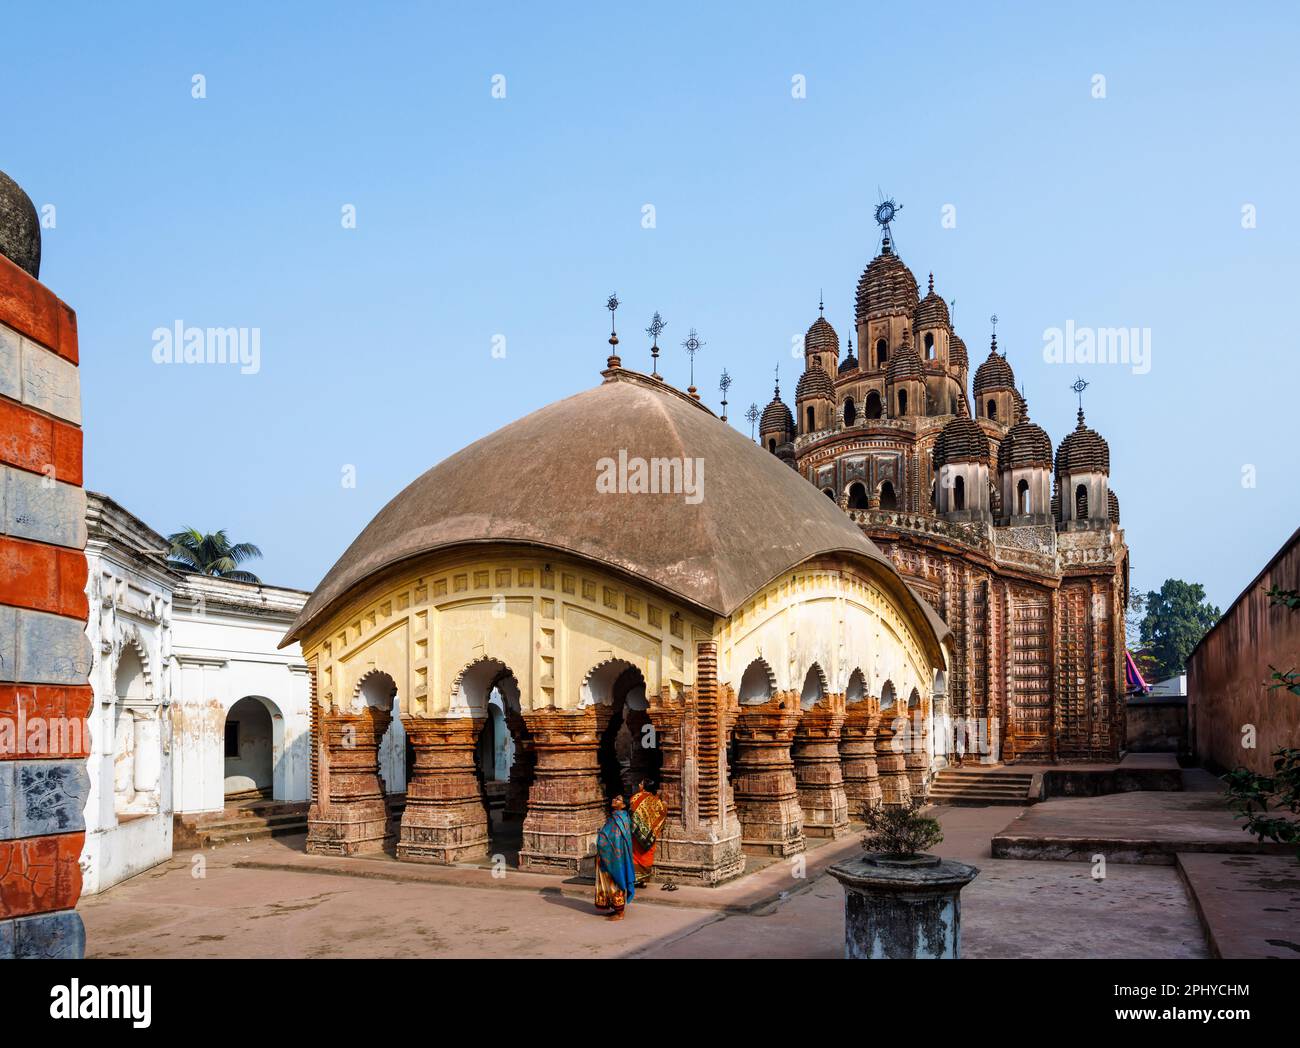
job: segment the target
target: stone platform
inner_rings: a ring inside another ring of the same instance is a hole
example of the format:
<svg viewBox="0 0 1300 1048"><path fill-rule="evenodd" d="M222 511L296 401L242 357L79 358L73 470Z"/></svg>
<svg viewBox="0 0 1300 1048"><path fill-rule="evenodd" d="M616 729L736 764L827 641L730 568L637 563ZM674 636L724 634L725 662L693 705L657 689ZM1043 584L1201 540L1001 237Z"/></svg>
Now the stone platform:
<svg viewBox="0 0 1300 1048"><path fill-rule="evenodd" d="M1128 792L1103 796L1050 799L1032 806L992 838L991 853L997 858L1091 862L1100 854L1110 863L1175 865L1178 853L1287 854L1288 848L1262 843L1246 833L1222 797L1217 780L1199 768L1182 771L1185 787L1182 791Z"/></svg>
<svg viewBox="0 0 1300 1048"><path fill-rule="evenodd" d="M1179 853L1176 865L1204 929L1210 952L1214 958L1242 959L1251 958L1300 959L1300 863L1293 853L1286 855L1233 855Z"/></svg>

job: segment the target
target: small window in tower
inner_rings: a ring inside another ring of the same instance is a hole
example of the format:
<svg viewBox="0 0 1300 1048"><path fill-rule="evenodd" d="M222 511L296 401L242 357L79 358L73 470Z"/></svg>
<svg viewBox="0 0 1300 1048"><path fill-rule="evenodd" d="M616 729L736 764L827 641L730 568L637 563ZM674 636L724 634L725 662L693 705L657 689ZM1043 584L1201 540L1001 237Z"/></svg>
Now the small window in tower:
<svg viewBox="0 0 1300 1048"><path fill-rule="evenodd" d="M815 415L813 406L809 406L806 410L806 432L810 433L815 431Z"/></svg>
<svg viewBox="0 0 1300 1048"><path fill-rule="evenodd" d="M225 726L225 733L224 737L226 758L236 758L240 757L239 734L239 721L228 720Z"/></svg>
<svg viewBox="0 0 1300 1048"><path fill-rule="evenodd" d="M769 438L768 445L769 450L772 454L776 452L776 442L774 438Z"/></svg>
<svg viewBox="0 0 1300 1048"><path fill-rule="evenodd" d="M898 393L898 413L900 417L907 414L908 405L907 390L900 390Z"/></svg>
<svg viewBox="0 0 1300 1048"><path fill-rule="evenodd" d="M926 353L926 358L930 360L936 359L936 353L935 342L933 333L926 333L924 342Z"/></svg>
<svg viewBox="0 0 1300 1048"><path fill-rule="evenodd" d="M867 493L865 487L862 483L853 483L849 489L848 506L851 509L864 509L868 508L869 504Z"/></svg>
<svg viewBox="0 0 1300 1048"><path fill-rule="evenodd" d="M886 339L879 339L876 344L877 367L884 367L888 359L888 348Z"/></svg>
<svg viewBox="0 0 1300 1048"><path fill-rule="evenodd" d="M958 511L965 510L965 504L964 477L958 476L954 479L953 494L953 508Z"/></svg>
<svg viewBox="0 0 1300 1048"><path fill-rule="evenodd" d="M896 494L893 486L890 481L884 481L880 486L880 508L883 510L892 510L897 509L898 504Z"/></svg>
<svg viewBox="0 0 1300 1048"><path fill-rule="evenodd" d="M1075 511L1076 519L1083 520L1087 519L1089 515L1088 510L1088 495L1086 486L1082 484L1077 486L1075 495L1076 513Z"/></svg>
<svg viewBox="0 0 1300 1048"><path fill-rule="evenodd" d="M883 415L883 404L880 395L877 391L872 390L868 394L865 405L865 414L867 419L880 419Z"/></svg>
<svg viewBox="0 0 1300 1048"><path fill-rule="evenodd" d="M990 419L997 419L997 408L996 401L991 398L987 400L986 411L986 417Z"/></svg>
<svg viewBox="0 0 1300 1048"><path fill-rule="evenodd" d="M828 498L834 501L835 497L835 493L833 488L827 487L823 492Z"/></svg>
<svg viewBox="0 0 1300 1048"><path fill-rule="evenodd" d="M844 400L843 417L846 425L852 425L856 422L857 413L856 406L851 396Z"/></svg>
<svg viewBox="0 0 1300 1048"><path fill-rule="evenodd" d="M1026 479L1021 479L1018 484L1017 491L1018 514L1022 515L1028 515L1030 511L1029 485Z"/></svg>

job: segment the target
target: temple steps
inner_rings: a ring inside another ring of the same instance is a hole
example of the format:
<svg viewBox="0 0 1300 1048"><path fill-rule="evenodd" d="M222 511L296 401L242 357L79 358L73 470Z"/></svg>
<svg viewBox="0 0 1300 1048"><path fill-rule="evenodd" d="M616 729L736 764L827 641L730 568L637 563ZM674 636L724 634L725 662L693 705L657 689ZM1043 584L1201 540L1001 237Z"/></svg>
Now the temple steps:
<svg viewBox="0 0 1300 1048"><path fill-rule="evenodd" d="M211 848L225 844L307 832L307 814L309 806L307 802L290 803L267 800L229 804L223 811L174 817L174 848Z"/></svg>
<svg viewBox="0 0 1300 1048"><path fill-rule="evenodd" d="M1030 773L984 768L949 768L941 771L931 783L927 799L930 803L957 806L984 806L993 805L1022 806L1036 802L1038 798L1034 793L1034 776Z"/></svg>

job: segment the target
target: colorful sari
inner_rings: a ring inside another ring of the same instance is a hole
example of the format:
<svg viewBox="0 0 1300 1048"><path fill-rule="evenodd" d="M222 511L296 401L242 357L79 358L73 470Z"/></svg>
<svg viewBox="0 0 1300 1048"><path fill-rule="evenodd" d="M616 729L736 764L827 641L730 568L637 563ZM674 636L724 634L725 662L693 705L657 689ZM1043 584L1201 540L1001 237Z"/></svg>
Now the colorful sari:
<svg viewBox="0 0 1300 1048"><path fill-rule="evenodd" d="M655 859L655 848L666 819L666 805L655 793L642 789L632 797L630 804L632 831L632 855L636 876L636 883L640 886L645 884L651 876Z"/></svg>
<svg viewBox="0 0 1300 1048"><path fill-rule="evenodd" d="M631 823L626 811L614 811L598 834L596 871L595 904L598 909L611 909L617 914L622 912L627 902L631 901L635 892L635 876L632 859L632 846Z"/></svg>

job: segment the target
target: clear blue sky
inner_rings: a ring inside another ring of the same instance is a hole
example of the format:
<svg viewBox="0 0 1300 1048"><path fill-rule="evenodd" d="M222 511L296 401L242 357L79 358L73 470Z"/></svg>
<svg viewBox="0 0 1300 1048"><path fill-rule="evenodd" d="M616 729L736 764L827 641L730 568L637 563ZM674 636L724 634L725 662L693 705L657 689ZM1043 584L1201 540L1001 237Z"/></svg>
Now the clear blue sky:
<svg viewBox="0 0 1300 1048"><path fill-rule="evenodd" d="M58 217L46 235L43 277L80 315L88 481L165 533L187 523L261 544L265 580L310 589L374 513L412 478L459 447L546 403L595 384L607 350L606 294L618 291L625 363L649 369L643 329L656 308L667 318L665 376L687 384L681 340L694 325L704 340L696 383L713 399L721 367L733 374L732 417L768 400L776 361L793 392L791 340L815 318L819 288L842 339L850 325L856 279L878 243L870 212L881 190L902 202L897 248L921 281L932 268L976 365L987 352L990 313L1036 418L1058 443L1074 422L1073 368L1043 362L1043 329L1066 325L1150 328L1153 366L1144 376L1118 366L1085 368L1087 418L1108 440L1138 587L1155 588L1167 575L1202 581L1221 606L1232 600L1300 521L1295 465L1297 338L1293 314L1300 269L1297 18L1293 5L1044 5L884 4L657 5L417 4L28 5L5 14L3 168ZM154 364L151 332L175 324L261 328L261 371ZM356 205L357 229L342 229L342 205ZM193 75L206 76L207 99L191 98ZM807 77L807 99L790 97L795 74ZM956 206L956 229L941 228L943 205ZM506 99L491 98L493 75L506 77ZM1242 229L1244 205L1257 208L1257 229ZM644 204L655 205L657 228L642 229ZM341 486L343 466L356 466L357 487ZM1106 98L1092 98L1094 74L1105 75ZM493 336L506 336L505 359L492 357Z"/></svg>

